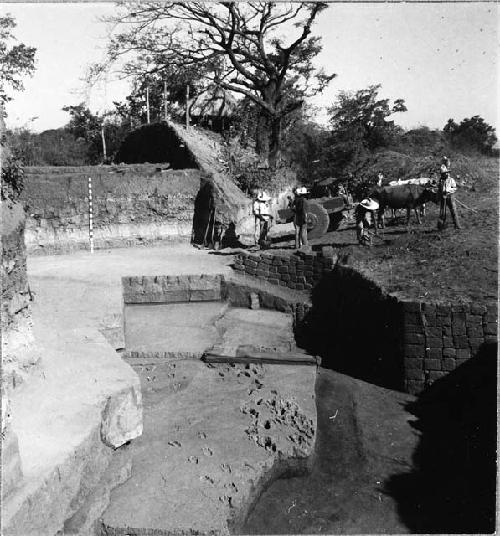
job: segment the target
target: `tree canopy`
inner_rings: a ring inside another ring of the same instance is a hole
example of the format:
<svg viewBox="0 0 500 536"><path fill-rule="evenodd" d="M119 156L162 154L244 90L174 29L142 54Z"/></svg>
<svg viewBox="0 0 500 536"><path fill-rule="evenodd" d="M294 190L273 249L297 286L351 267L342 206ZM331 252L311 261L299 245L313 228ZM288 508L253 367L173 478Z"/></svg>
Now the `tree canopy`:
<svg viewBox="0 0 500 536"><path fill-rule="evenodd" d="M255 104L259 111L259 125L255 149L274 166L280 158L282 121L286 116L302 106L305 98L321 92L334 76L315 67L313 60L321 50L321 39L311 35L313 22L328 5L321 2L281 3L269 2L253 3L221 2L214 4L199 2L169 2L165 3L136 2L122 4L122 12L111 20L117 28L111 38L107 58L113 62L127 57L122 69L125 74L141 74L164 73L167 77L169 69L184 69L194 66L203 68L204 78L221 88L244 96ZM102 71L102 65L93 69L94 74ZM289 35L288 39L282 36L283 31Z"/></svg>
<svg viewBox="0 0 500 536"><path fill-rule="evenodd" d="M12 31L16 26L15 20L8 14L0 18L0 105L12 99L8 90L19 91L24 89L22 77L33 74L35 67L35 57L36 49L21 43L17 43Z"/></svg>
<svg viewBox="0 0 500 536"><path fill-rule="evenodd" d="M469 150L478 151L487 154L491 154L497 141L496 130L481 117L478 114L470 118L464 118L458 125L453 119L449 119L443 130L449 137L452 144L463 150Z"/></svg>

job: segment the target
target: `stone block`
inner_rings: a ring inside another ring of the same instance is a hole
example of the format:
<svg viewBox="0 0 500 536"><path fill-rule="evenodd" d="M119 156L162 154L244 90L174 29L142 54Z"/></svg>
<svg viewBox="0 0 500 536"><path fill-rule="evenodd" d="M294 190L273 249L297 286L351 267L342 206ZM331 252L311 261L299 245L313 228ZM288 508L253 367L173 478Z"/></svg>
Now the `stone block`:
<svg viewBox="0 0 500 536"><path fill-rule="evenodd" d="M278 273L282 274L287 273L288 275L288 266L284 266L278 266Z"/></svg>
<svg viewBox="0 0 500 536"><path fill-rule="evenodd" d="M418 333L424 335L424 327L421 325L409 324L405 324L404 329L405 333Z"/></svg>
<svg viewBox="0 0 500 536"><path fill-rule="evenodd" d="M308 283L305 283L304 286L304 290L311 290L313 287L314 286Z"/></svg>
<svg viewBox="0 0 500 536"><path fill-rule="evenodd" d="M291 279L290 280L290 275L287 273L283 273L280 275L280 279L283 281L289 282Z"/></svg>
<svg viewBox="0 0 500 536"><path fill-rule="evenodd" d="M456 357L456 352L458 351L454 348L450 347L444 347L442 351L443 358L452 358Z"/></svg>
<svg viewBox="0 0 500 536"><path fill-rule="evenodd" d="M410 344L424 344L425 342L425 337L423 334L410 332L405 332L404 337L404 342Z"/></svg>
<svg viewBox="0 0 500 536"><path fill-rule="evenodd" d="M454 346L457 348L463 349L467 349L469 347L468 338L465 336L457 336L455 337L454 338Z"/></svg>
<svg viewBox="0 0 500 536"><path fill-rule="evenodd" d="M436 313L439 315L443 315L447 316L450 315L451 311L451 309L449 305L442 304L438 304L436 307Z"/></svg>
<svg viewBox="0 0 500 536"><path fill-rule="evenodd" d="M470 309L470 313L474 315L482 315L486 313L487 312L487 308L485 305L475 304L471 304Z"/></svg>
<svg viewBox="0 0 500 536"><path fill-rule="evenodd" d="M270 265L272 266L269 266L269 273L278 273L278 267L274 265Z"/></svg>
<svg viewBox="0 0 500 536"><path fill-rule="evenodd" d="M483 330L482 325L477 326L476 328L475 324L473 327L467 327L467 334L469 338L479 338L483 336Z"/></svg>
<svg viewBox="0 0 500 536"><path fill-rule="evenodd" d="M469 314L466 314L466 323L469 327L471 325L482 324L482 315L472 314L467 313Z"/></svg>
<svg viewBox="0 0 500 536"><path fill-rule="evenodd" d="M268 282L272 284L277 285L279 284L279 279L275 278L270 278L269 277Z"/></svg>
<svg viewBox="0 0 500 536"><path fill-rule="evenodd" d="M437 322L437 318L435 314L425 313L424 316L424 320L427 327L434 327L432 328L438 327L440 330L441 325Z"/></svg>
<svg viewBox="0 0 500 536"><path fill-rule="evenodd" d="M466 333L466 328L465 324L461 325L455 325L455 323L452 327L452 332L453 336L458 336L465 335Z"/></svg>
<svg viewBox="0 0 500 536"><path fill-rule="evenodd" d="M452 337L444 337L442 338L443 344L443 348L452 348L454 344L453 339Z"/></svg>
<svg viewBox="0 0 500 536"><path fill-rule="evenodd" d="M452 337L453 334L451 325L447 326L442 326L442 329L443 337Z"/></svg>
<svg viewBox="0 0 500 536"><path fill-rule="evenodd" d="M427 316L427 314L435 315L436 313L436 305L427 303L425 303L425 302L421 304L421 308Z"/></svg>
<svg viewBox="0 0 500 536"><path fill-rule="evenodd" d="M117 448L142 434L142 401L140 388L133 386L109 398L102 412L101 419L101 438L104 443L113 448Z"/></svg>
<svg viewBox="0 0 500 536"><path fill-rule="evenodd" d="M446 326L451 326L452 322L451 315L441 315L437 314L436 321L437 325Z"/></svg>
<svg viewBox="0 0 500 536"><path fill-rule="evenodd" d="M300 283L296 282L298 283L295 283L295 289L298 290L304 290L304 284Z"/></svg>
<svg viewBox="0 0 500 536"><path fill-rule="evenodd" d="M458 348L457 351L456 358L459 359L470 359L471 355L471 352L469 348Z"/></svg>
<svg viewBox="0 0 500 536"><path fill-rule="evenodd" d="M488 311L484 316L483 314L483 323L494 323L498 322L498 316L496 312L497 311L493 312Z"/></svg>
<svg viewBox="0 0 500 536"><path fill-rule="evenodd" d="M497 323L493 323L489 323L483 324L483 330L485 335L497 335L498 331L498 327Z"/></svg>
<svg viewBox="0 0 500 536"><path fill-rule="evenodd" d="M438 338L428 337L426 339L426 347L431 348L442 348L443 346L443 342L442 338Z"/></svg>
<svg viewBox="0 0 500 536"><path fill-rule="evenodd" d="M455 369L456 367L456 360L452 357L447 357L442 360L442 367L443 371L451 371Z"/></svg>
<svg viewBox="0 0 500 536"><path fill-rule="evenodd" d="M441 338L442 336L442 328L440 327L427 327L426 329L426 333L429 338Z"/></svg>
<svg viewBox="0 0 500 536"><path fill-rule="evenodd" d="M404 362L404 366L405 370L423 370L424 364L423 359L417 358L406 358L405 356Z"/></svg>
<svg viewBox="0 0 500 536"><path fill-rule="evenodd" d="M258 264L257 260L247 259L245 263L246 266L250 268L256 268Z"/></svg>
<svg viewBox="0 0 500 536"><path fill-rule="evenodd" d="M410 357L423 358L425 355L425 346L423 345L405 344L404 347L404 356L410 358Z"/></svg>
<svg viewBox="0 0 500 536"><path fill-rule="evenodd" d="M461 321L465 323L466 319L466 313L463 311L456 311L452 309L452 317L453 323L456 323L456 321Z"/></svg>
<svg viewBox="0 0 500 536"><path fill-rule="evenodd" d="M261 278L265 278L269 276L269 272L265 270L261 269L257 269L256 272L256 276Z"/></svg>
<svg viewBox="0 0 500 536"><path fill-rule="evenodd" d="M428 369L439 370L441 369L442 350L432 349L427 351L426 357L424 361L424 368Z"/></svg>

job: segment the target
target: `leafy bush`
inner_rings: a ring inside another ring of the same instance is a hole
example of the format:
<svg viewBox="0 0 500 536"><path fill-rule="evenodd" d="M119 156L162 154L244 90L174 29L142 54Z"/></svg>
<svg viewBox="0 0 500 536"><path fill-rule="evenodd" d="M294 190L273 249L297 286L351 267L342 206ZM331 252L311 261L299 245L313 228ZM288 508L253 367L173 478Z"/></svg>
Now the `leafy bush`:
<svg viewBox="0 0 500 536"><path fill-rule="evenodd" d="M2 164L1 175L2 187L1 196L3 200L10 199L17 199L21 193L24 187L24 172L21 160L13 156L9 156Z"/></svg>

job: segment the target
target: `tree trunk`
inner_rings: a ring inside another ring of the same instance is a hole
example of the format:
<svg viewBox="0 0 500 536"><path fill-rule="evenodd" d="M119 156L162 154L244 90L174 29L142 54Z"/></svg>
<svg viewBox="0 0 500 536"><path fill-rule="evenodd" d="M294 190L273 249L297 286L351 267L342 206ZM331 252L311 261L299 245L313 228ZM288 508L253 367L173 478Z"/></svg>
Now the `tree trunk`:
<svg viewBox="0 0 500 536"><path fill-rule="evenodd" d="M282 117L276 117L272 119L271 126L270 138L269 151L269 164L272 169L276 169L279 164L281 160L281 152L282 130Z"/></svg>
<svg viewBox="0 0 500 536"><path fill-rule="evenodd" d="M268 114L264 111L259 111L255 135L256 145L256 150L257 154L261 157L263 161L268 162L269 155L270 141L270 118Z"/></svg>

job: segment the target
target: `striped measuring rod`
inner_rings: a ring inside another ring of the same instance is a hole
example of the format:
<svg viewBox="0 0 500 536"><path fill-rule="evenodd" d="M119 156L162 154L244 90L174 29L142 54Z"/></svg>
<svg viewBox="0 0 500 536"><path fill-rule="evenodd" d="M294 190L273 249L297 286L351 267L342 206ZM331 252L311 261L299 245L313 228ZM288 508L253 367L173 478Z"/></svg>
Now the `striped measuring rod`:
<svg viewBox="0 0 500 536"><path fill-rule="evenodd" d="M90 252L93 253L94 251L94 247L93 224L93 209L92 186L92 180L90 176L88 179L88 187L89 209L89 232L90 248Z"/></svg>

